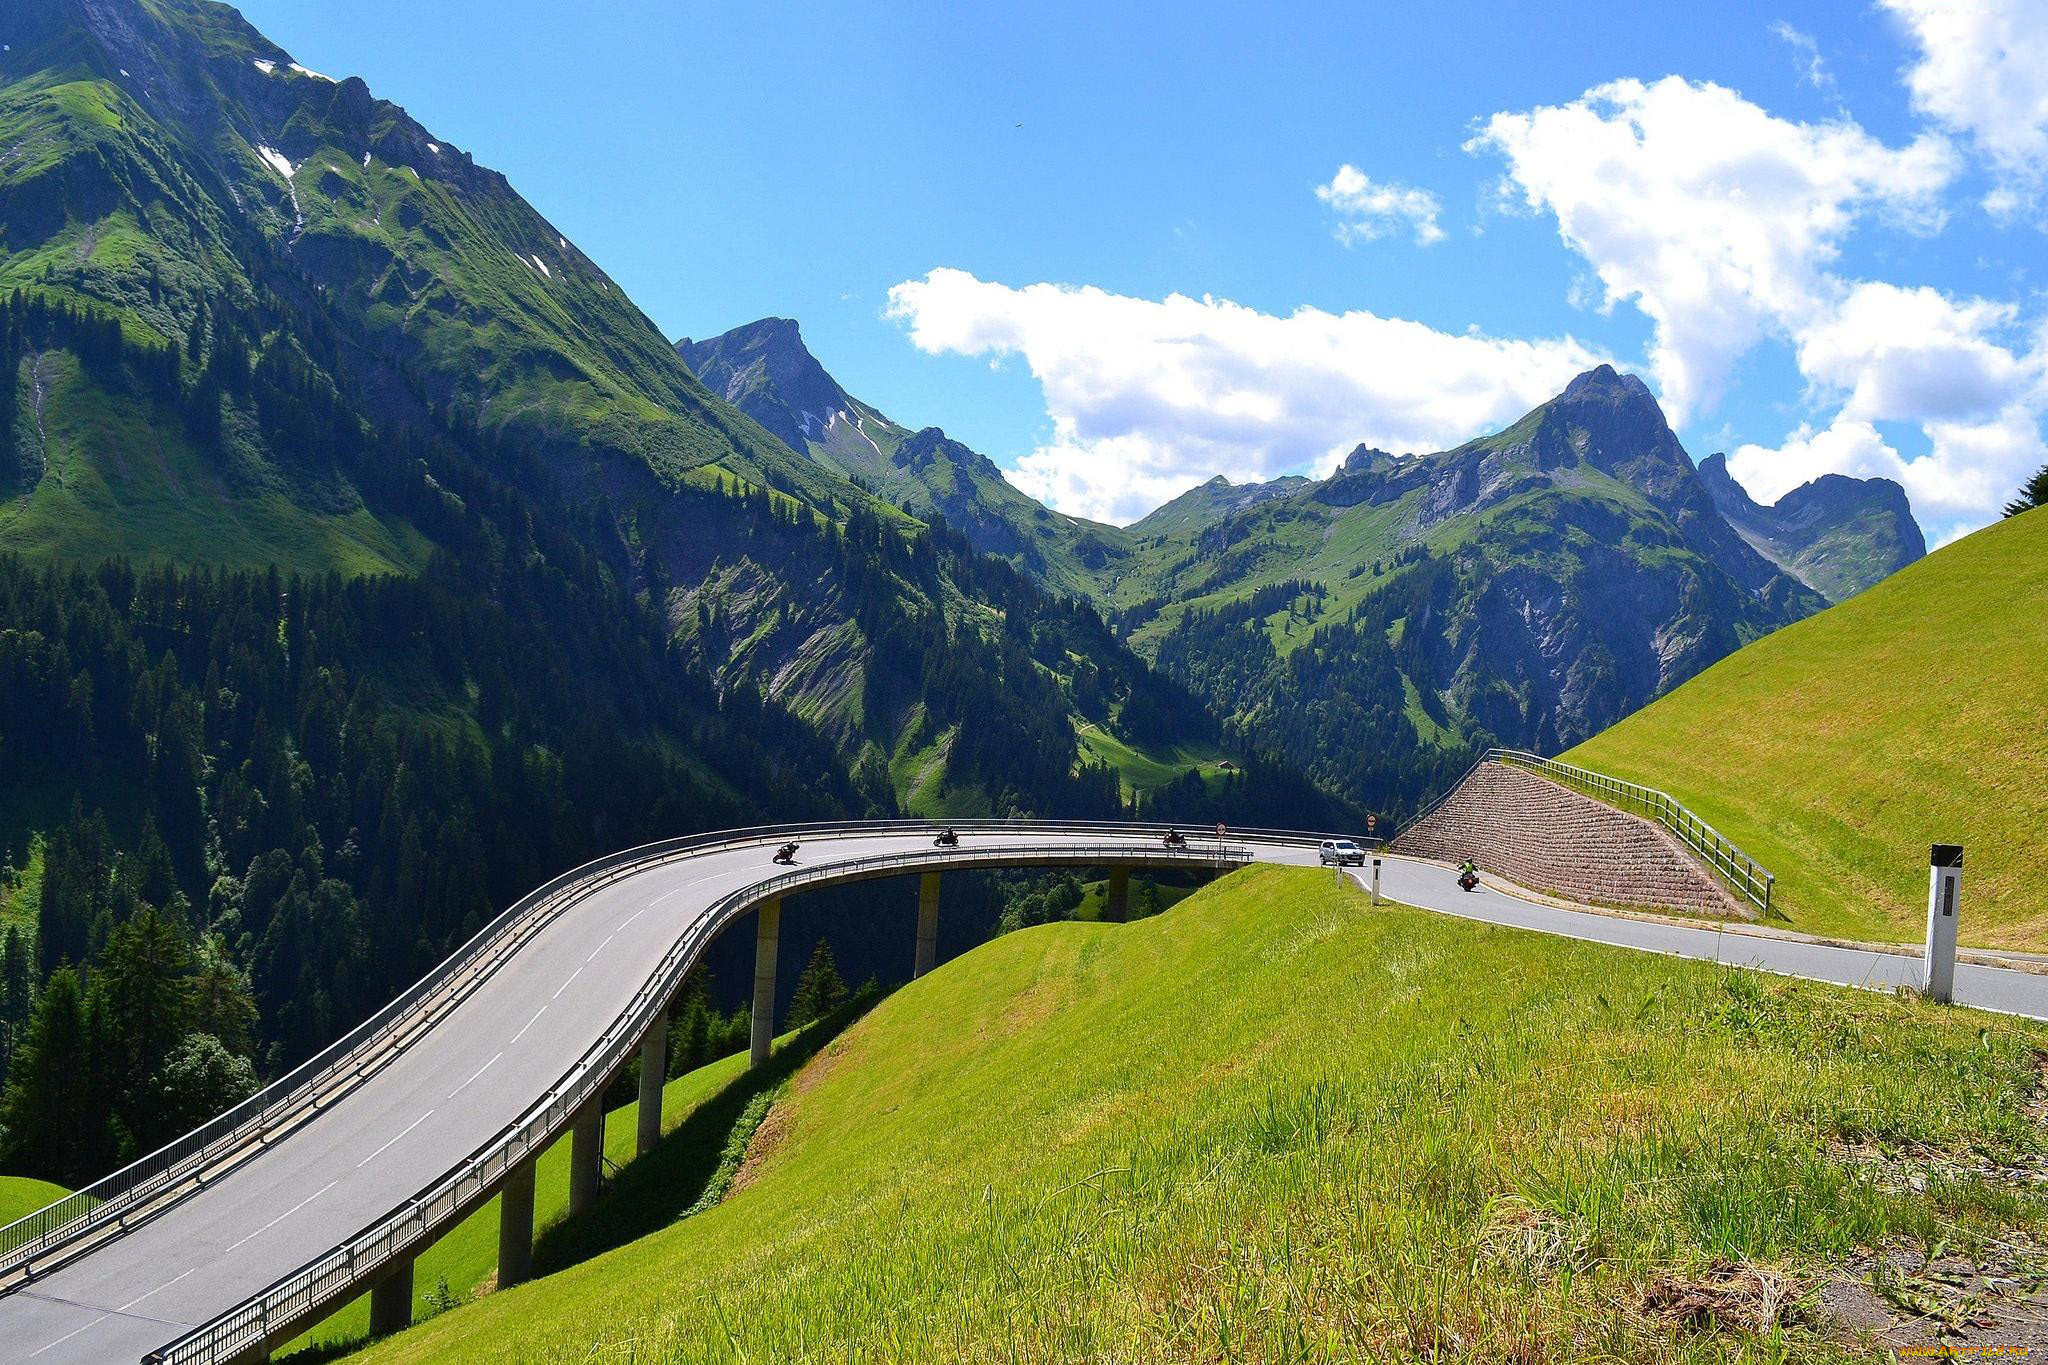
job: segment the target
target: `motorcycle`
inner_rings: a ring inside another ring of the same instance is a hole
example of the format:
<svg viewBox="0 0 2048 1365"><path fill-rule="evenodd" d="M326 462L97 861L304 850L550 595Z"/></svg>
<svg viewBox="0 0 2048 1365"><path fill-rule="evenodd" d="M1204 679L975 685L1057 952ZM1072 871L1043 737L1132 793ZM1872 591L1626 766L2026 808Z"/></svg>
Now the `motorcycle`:
<svg viewBox="0 0 2048 1365"><path fill-rule="evenodd" d="M790 866L794 864L796 852L799 846L796 842L792 842L781 846L773 856L772 861L779 865Z"/></svg>
<svg viewBox="0 0 2048 1365"><path fill-rule="evenodd" d="M959 837L955 831L949 828L938 834L934 840L934 847L951 848L957 848L960 842Z"/></svg>
<svg viewBox="0 0 2048 1365"><path fill-rule="evenodd" d="M1187 848L1187 839L1176 830L1167 833L1163 838L1163 845L1168 848L1183 849Z"/></svg>
<svg viewBox="0 0 2048 1365"><path fill-rule="evenodd" d="M1478 878L1475 872L1469 871L1464 871L1459 874L1458 884L1464 892L1472 892L1478 884Z"/></svg>

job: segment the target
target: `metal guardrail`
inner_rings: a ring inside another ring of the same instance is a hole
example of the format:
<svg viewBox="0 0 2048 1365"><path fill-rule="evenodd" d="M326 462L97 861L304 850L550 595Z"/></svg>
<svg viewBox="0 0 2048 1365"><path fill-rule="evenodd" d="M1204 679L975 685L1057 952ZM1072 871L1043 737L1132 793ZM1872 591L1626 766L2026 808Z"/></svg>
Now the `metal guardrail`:
<svg viewBox="0 0 2048 1365"><path fill-rule="evenodd" d="M1127 863L1199 867L1238 865L1252 861L1252 849L1199 838L1180 848L1126 841L1117 844L926 849L798 869L725 895L678 940L611 1026L527 1113L482 1145L450 1173L385 1216L377 1224L209 1322L144 1357L145 1365L190 1365L233 1360L257 1351L264 1342L360 1291L368 1276L481 1204L512 1171L551 1144L587 1104L598 1101L618 1070L631 1058L665 1002L671 998L702 951L729 921L764 901L795 890L849 880L936 867L948 870L1050 858L1081 865ZM1075 824L1056 830L1033 825L1033 833L1068 832L1106 826ZM955 825L969 832L1014 831L1015 826ZM1316 836L1276 832L1267 841L1293 843ZM657 855L633 865L638 870L668 858ZM917 822L909 829L926 832L931 826Z"/></svg>
<svg viewBox="0 0 2048 1365"><path fill-rule="evenodd" d="M1766 917L1773 915L1774 875L1666 792L1525 751L1494 747L1479 762L1495 761L1534 770L1560 783L1626 811L1636 812L1668 829L1737 895L1751 902ZM1433 811L1450 794L1448 790L1423 812Z"/></svg>
<svg viewBox="0 0 2048 1365"><path fill-rule="evenodd" d="M811 825L791 825L690 836L611 854L556 877L514 903L423 978L322 1051L253 1096L148 1156L0 1229L0 1277L23 1269L33 1274L35 1259L61 1250L110 1226L119 1231L151 1202L179 1188L210 1165L299 1116L339 1079L360 1079L409 1025L432 1019L488 977L524 936L543 924L574 896L621 868L729 844L761 842L816 828Z"/></svg>

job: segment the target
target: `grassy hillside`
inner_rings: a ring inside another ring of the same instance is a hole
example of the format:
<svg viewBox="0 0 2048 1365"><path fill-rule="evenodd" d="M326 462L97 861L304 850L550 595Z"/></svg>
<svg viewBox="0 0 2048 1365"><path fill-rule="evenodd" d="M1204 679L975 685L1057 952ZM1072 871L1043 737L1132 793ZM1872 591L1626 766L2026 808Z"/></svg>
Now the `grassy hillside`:
<svg viewBox="0 0 2048 1365"><path fill-rule="evenodd" d="M64 1187L44 1181L18 1176L0 1176L0 1227L40 1209L69 1193Z"/></svg>
<svg viewBox="0 0 2048 1365"><path fill-rule="evenodd" d="M1061 923L1005 936L897 992L801 1072L758 1136L734 1193L719 1206L583 1265L434 1320L375 1347L372 1361L1185 1360L1380 1358L1683 1360L1841 1359L1806 1326L1680 1328L1690 1291L1744 1302L1738 1284L1790 1285L1782 1310L1856 1248L1890 1242L1978 1253L2006 1229L2048 1230L2048 1199L1957 1166L1915 1190L1879 1152L1982 1153L1977 1168L2040 1158L2045 1144L2026 1108L2047 1031L2011 1020L1506 931L1392 907L1375 910L1311 870L1256 869L1202 891L1164 915L1126 926Z"/></svg>
<svg viewBox="0 0 2048 1365"><path fill-rule="evenodd" d="M1924 927L1928 844L1942 840L1967 846L1961 929L1965 943L2048 950L2048 731L2048 512L2037 510L1985 529L1930 556L1839 606L1754 643L1567 755L1573 761L1665 788L1697 810L1777 874L1779 902L1797 928L1866 938L1919 939Z"/></svg>
<svg viewBox="0 0 2048 1365"><path fill-rule="evenodd" d="M494 1198L423 1253L415 1265L414 1310L422 1318L467 1300L496 1282L500 1202ZM711 1109L724 1092L744 1084L748 1058L744 1053L729 1056L667 1082L663 1098L663 1132L674 1140L678 1127ZM536 1169L534 1214L541 1269L549 1268L549 1236L567 1218L569 1145L561 1141L542 1155ZM366 1338L369 1322L367 1295L320 1324L294 1344L292 1349L311 1346L326 1355L338 1346ZM616 1172L635 1158L638 1106L635 1101L607 1113L605 1152L607 1165ZM713 1135L707 1146L715 1163L722 1135ZM778 1050L788 1045L795 1035L778 1039ZM702 1155L665 1153L672 1164L676 1156Z"/></svg>

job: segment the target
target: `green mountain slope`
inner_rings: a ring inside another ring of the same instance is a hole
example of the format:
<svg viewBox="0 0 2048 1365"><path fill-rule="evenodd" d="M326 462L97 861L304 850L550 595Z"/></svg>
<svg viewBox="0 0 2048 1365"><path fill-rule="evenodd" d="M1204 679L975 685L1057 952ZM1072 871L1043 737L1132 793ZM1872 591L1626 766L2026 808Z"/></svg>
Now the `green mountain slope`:
<svg viewBox="0 0 2048 1365"><path fill-rule="evenodd" d="M1716 453L1700 463L1700 475L1720 511L1753 548L1834 602L1849 597L1925 555L1925 542L1900 484L1885 478L1859 479L1827 474L1789 492L1768 508L1756 503L1727 472L1725 455Z"/></svg>
<svg viewBox="0 0 2048 1365"><path fill-rule="evenodd" d="M1968 943L2048 950L2048 853L2039 836L2048 826L2048 663L2048 511L2033 511L1991 526L1930 555L1844 603L1740 650L1668 696L1573 750L1573 761L1666 788L1778 874L1777 900L1797 928L1860 938L1918 940L1924 931L1928 844L1939 841L1966 845L1962 937Z"/></svg>
<svg viewBox="0 0 2048 1365"><path fill-rule="evenodd" d="M1129 536L1122 529L1052 511L1009 483L992 461L932 427L912 432L845 392L804 346L796 321L770 317L703 341L678 340L677 351L706 384L792 446L923 520L940 519L959 531L976 550L1002 557L1061 594L1092 597L1101 574L1130 552Z"/></svg>
<svg viewBox="0 0 2048 1365"><path fill-rule="evenodd" d="M1234 485L1220 474L1164 504L1126 528L1133 536L1169 536L1198 533L1226 517L1300 490L1313 481L1301 476L1290 476L1262 483Z"/></svg>
<svg viewBox="0 0 2048 1365"><path fill-rule="evenodd" d="M1804 1291L1858 1249L1901 1242L1966 1247L2048 1216L2040 1190L1975 1174L1908 1184L1871 1168L1871 1151L1971 1151L1971 1171L2031 1160L2041 1141L2022 1104L2036 1089L2037 1025L1365 905L1309 869L1240 872L1157 917L1126 926L1058 924L1008 935L901 989L827 1050L779 1098L725 1202L600 1258L427 1322L371 1348L368 1361L932 1360L1849 1360L1814 1311L1763 1328L1657 1311L1659 1285L1710 1283L1716 1265L1765 1266Z"/></svg>
<svg viewBox="0 0 2048 1365"><path fill-rule="evenodd" d="M420 571L438 542L413 513L412 431L491 460L478 437L511 445L526 461L506 471L546 516L591 515L612 547L611 571L656 604L716 686L761 691L834 740L850 765L905 774L896 796L931 813L1023 808L1113 811L1118 783L1090 763L1076 736L1082 725L1108 726L1137 749L1216 751L1216 725L1197 702L1156 680L1090 616L977 564L974 543L938 534L710 393L623 291L503 180L355 81L310 74L226 7L203 0L27 0L10 13L0 68L0 290L24 290L28 309L0 339L0 372L14 376L0 424L0 550L92 562L104 557L351 574ZM1001 478L963 459L961 479ZM912 510L938 521L932 498Z"/></svg>
<svg viewBox="0 0 2048 1365"><path fill-rule="evenodd" d="M1554 751L1597 731L1746 642L1820 607L1823 600L1749 548L1717 511L1651 395L1639 380L1601 367L1506 430L1443 453L1399 457L1361 447L1329 478L1259 499L1243 510L1145 538L1105 591L1111 615L1142 654L1223 711L1247 736L1365 805L1398 814L1443 785L1488 741Z"/></svg>

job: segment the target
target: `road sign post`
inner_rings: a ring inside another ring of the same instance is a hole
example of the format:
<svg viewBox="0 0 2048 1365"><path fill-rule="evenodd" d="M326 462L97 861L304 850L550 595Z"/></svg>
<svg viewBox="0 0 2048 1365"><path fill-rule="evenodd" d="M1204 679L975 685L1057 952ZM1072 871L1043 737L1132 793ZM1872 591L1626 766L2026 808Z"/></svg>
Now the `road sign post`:
<svg viewBox="0 0 2048 1365"><path fill-rule="evenodd" d="M1962 845L1934 844L1931 850L1923 996L1940 1003L1952 1003L1955 960L1958 932L1958 899L1963 856Z"/></svg>

